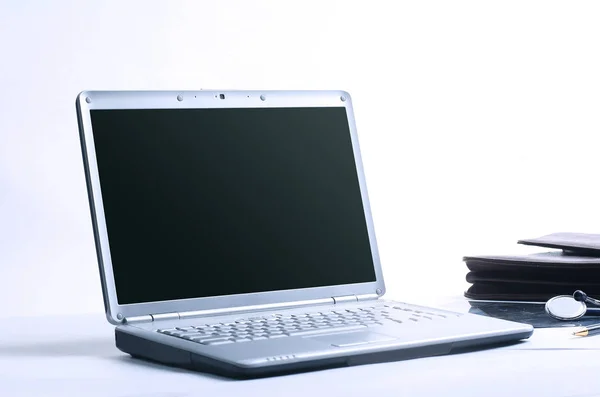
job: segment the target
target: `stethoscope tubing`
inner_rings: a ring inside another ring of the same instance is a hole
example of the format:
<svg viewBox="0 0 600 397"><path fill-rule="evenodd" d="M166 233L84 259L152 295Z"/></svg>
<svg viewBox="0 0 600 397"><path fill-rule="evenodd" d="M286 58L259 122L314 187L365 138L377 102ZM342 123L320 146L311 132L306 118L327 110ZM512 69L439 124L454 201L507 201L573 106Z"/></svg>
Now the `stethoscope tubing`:
<svg viewBox="0 0 600 397"><path fill-rule="evenodd" d="M600 308L590 308L588 307L583 317L590 316L600 316Z"/></svg>

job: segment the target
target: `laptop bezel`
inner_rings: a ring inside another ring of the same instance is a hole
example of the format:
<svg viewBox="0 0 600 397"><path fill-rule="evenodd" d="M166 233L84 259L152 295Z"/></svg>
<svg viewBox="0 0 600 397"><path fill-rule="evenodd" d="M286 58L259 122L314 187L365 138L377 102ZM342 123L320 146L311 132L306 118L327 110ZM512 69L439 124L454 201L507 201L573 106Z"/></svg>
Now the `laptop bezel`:
<svg viewBox="0 0 600 397"><path fill-rule="evenodd" d="M83 91L76 98L80 137L95 241L107 319L114 324L120 324L127 318L168 313L178 313L228 308L278 305L302 301L308 303L332 297L354 295L384 295L385 288L364 174L350 95L344 91L203 91ZM373 259L376 280L371 282L253 293L119 305L114 278L95 151L90 111L96 109L175 109L198 108L257 108L280 107L342 107L346 108L352 143Z"/></svg>

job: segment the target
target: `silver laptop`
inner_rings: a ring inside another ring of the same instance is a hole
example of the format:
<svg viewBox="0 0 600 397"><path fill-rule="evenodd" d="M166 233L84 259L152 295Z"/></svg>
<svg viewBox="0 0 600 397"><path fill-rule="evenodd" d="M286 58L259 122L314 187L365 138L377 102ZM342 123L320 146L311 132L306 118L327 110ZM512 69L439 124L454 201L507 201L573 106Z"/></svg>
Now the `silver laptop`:
<svg viewBox="0 0 600 397"><path fill-rule="evenodd" d="M122 351L139 358L231 377L251 377L445 354L469 348L529 338L534 329L529 325L384 300L385 289L362 166L350 94L340 91L205 91L111 92L92 91L79 93L76 104L91 213L107 318L116 328L116 346Z"/></svg>

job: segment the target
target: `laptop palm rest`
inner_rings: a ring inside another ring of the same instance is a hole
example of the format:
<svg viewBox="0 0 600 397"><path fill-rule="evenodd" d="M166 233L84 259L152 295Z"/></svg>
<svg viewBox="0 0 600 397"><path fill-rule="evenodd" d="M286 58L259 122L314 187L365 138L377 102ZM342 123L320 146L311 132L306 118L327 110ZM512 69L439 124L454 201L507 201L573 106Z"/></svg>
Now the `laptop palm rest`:
<svg viewBox="0 0 600 397"><path fill-rule="evenodd" d="M354 331L352 332L338 333L325 335L313 336L309 336L305 337L312 340L326 343L335 347L345 347L390 341L398 339L390 336L367 331Z"/></svg>

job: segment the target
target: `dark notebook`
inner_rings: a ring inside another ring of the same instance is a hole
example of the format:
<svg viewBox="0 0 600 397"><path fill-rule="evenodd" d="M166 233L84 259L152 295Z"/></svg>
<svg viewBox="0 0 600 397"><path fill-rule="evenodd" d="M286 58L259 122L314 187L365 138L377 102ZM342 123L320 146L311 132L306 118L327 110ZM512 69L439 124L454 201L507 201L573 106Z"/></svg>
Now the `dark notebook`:
<svg viewBox="0 0 600 397"><path fill-rule="evenodd" d="M556 295L569 295L578 289L583 289L590 295L600 295L600 235L573 233L556 233L537 238L517 241L521 244L557 249L557 251L522 255L501 255L467 256L463 258L469 270L466 280L473 285L464 293L467 298L483 300L494 300L543 302Z"/></svg>

